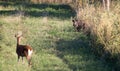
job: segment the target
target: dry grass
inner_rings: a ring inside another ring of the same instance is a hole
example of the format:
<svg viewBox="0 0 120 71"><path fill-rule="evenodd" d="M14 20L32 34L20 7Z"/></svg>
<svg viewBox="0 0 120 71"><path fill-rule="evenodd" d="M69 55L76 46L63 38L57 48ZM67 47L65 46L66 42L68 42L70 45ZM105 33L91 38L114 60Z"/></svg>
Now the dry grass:
<svg viewBox="0 0 120 71"><path fill-rule="evenodd" d="M106 58L107 55L108 57L110 59L114 59L117 55L118 60L119 58L118 54L120 53L120 47L119 49L120 43L120 27L119 29L120 25L120 18L119 20L120 14L120 10L119 12L120 7L119 3L115 5L113 5L113 6L109 12L104 10L100 7L95 8L94 6L90 6L83 9L81 9L78 11L77 12L77 18L81 19L81 20L85 21L86 25L86 28L90 28L87 30L91 32L91 33L90 37L93 42L91 43L95 49L95 51L97 51L100 55L105 57ZM97 48L100 46L97 44L102 44L103 50L105 52L100 52L102 49ZM109 51L110 55L109 57L108 54L106 55L106 53L108 53ZM119 65L118 62L117 64Z"/></svg>
<svg viewBox="0 0 120 71"><path fill-rule="evenodd" d="M71 0L31 0L31 2L36 3L64 3L62 4L70 3L73 1Z"/></svg>

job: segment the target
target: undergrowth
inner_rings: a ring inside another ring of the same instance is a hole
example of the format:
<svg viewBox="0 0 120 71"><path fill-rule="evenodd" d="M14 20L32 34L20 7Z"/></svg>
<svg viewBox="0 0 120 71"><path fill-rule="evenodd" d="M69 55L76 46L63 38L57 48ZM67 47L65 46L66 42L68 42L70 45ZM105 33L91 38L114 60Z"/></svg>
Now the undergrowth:
<svg viewBox="0 0 120 71"><path fill-rule="evenodd" d="M120 62L119 58L120 48L119 49L120 43L120 38L119 40L120 36L119 37L120 33L120 29L119 27L120 25L120 21L119 16L120 18L119 10L120 6L119 8L119 2L114 4L113 5L113 6L110 11L108 11L104 10L101 6L99 7L94 7L94 5L87 6L83 9L79 9L79 11L77 11L77 18L83 21L86 25L86 29L84 30L85 32L88 31L92 33L88 36L90 40L91 50L99 57L104 61L104 60L113 67L114 67L116 71L117 70L119 71L119 65L120 67L119 60Z"/></svg>

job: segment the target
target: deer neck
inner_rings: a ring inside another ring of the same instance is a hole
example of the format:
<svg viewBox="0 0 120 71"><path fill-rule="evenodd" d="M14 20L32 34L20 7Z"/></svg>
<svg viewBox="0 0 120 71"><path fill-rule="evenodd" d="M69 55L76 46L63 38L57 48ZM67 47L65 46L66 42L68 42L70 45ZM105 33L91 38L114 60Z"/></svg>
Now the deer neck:
<svg viewBox="0 0 120 71"><path fill-rule="evenodd" d="M20 43L20 37L17 37L17 47Z"/></svg>

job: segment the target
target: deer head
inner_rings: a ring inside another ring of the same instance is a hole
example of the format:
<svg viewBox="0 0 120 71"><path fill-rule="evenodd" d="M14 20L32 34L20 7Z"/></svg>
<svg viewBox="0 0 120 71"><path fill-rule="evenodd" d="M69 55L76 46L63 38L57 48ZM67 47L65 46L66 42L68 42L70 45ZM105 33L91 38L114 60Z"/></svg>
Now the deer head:
<svg viewBox="0 0 120 71"><path fill-rule="evenodd" d="M17 38L17 42L19 45L22 35L22 31L20 31L16 33L15 36Z"/></svg>
<svg viewBox="0 0 120 71"><path fill-rule="evenodd" d="M15 35L16 39L17 37L21 37L22 35L22 31L20 31L16 33Z"/></svg>

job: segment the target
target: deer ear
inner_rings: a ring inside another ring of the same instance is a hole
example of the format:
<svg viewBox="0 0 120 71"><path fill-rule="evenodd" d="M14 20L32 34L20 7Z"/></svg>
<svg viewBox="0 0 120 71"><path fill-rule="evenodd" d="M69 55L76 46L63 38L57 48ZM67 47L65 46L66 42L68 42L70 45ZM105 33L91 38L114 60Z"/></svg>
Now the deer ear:
<svg viewBox="0 0 120 71"><path fill-rule="evenodd" d="M22 32L23 31L18 31L15 35L15 37L21 37L23 35Z"/></svg>
<svg viewBox="0 0 120 71"><path fill-rule="evenodd" d="M73 24L75 21L76 20L72 20Z"/></svg>
<svg viewBox="0 0 120 71"><path fill-rule="evenodd" d="M15 36L16 37L17 37L16 33Z"/></svg>

